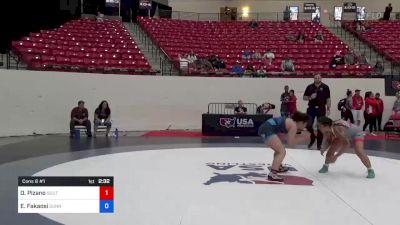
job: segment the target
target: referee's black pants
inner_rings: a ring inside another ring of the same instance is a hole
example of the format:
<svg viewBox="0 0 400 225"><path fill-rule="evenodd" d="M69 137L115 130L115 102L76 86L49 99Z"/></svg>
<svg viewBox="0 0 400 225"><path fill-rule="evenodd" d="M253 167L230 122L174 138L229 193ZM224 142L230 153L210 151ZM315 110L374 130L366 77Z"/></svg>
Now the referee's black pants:
<svg viewBox="0 0 400 225"><path fill-rule="evenodd" d="M325 116L326 114L326 112L325 107L321 108L317 107L310 107L307 109L307 113L309 117L309 121L308 121L306 129L310 132L310 140L309 147L310 147L314 144L316 139L317 139L317 145L318 149L320 149L322 145L323 137L322 131L321 133L319 129L317 130L317 134L316 136L313 128L314 122L314 121L320 117Z"/></svg>

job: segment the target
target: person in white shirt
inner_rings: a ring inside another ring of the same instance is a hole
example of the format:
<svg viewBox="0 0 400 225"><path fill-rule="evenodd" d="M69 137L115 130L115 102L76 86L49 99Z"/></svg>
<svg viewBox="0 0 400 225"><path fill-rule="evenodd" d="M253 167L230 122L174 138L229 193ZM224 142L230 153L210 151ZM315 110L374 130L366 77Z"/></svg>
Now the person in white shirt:
<svg viewBox="0 0 400 225"><path fill-rule="evenodd" d="M272 49L268 49L264 55L263 54L263 59L268 59L269 61L270 66L275 58L275 56L274 53L270 50Z"/></svg>
<svg viewBox="0 0 400 225"><path fill-rule="evenodd" d="M180 69L182 70L186 70L188 69L189 61L187 56L185 55L181 55L179 54Z"/></svg>
<svg viewBox="0 0 400 225"><path fill-rule="evenodd" d="M190 53L189 53L187 58L190 64L194 63L197 59L197 57L194 52L195 51L191 50Z"/></svg>
<svg viewBox="0 0 400 225"><path fill-rule="evenodd" d="M104 14L103 14L99 11L97 12L96 21L99 22L104 22Z"/></svg>

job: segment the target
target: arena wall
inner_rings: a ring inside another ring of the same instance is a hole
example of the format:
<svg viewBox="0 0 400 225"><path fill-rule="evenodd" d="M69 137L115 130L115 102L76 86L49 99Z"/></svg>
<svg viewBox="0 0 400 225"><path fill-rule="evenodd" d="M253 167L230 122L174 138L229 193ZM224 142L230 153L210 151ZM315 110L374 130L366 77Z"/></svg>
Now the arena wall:
<svg viewBox="0 0 400 225"><path fill-rule="evenodd" d="M243 6L249 6L250 13L255 12L283 12L286 5L295 6L299 6L301 13L303 10L303 4L305 3L314 2L322 8L322 12L327 9L328 13L321 13L321 20L324 25L329 25L329 14L333 15L335 6L342 6L345 1L329 0L303 1L269 0L246 0L242 1L236 0L228 0L224 1L220 0L169 0L169 4L173 9L175 11L179 11L203 13L219 13L220 7L230 6L231 7L237 7L240 12ZM383 12L388 3L392 3L394 13L400 11L400 1L382 0L383 1L371 0L354 0L348 2L355 2L359 5L365 6L368 12Z"/></svg>
<svg viewBox="0 0 400 225"><path fill-rule="evenodd" d="M260 103L269 102L277 105L274 115L279 115L279 98L285 84L296 91L299 110L305 111L307 103L301 99L306 86L314 81L310 78L306 79L288 78L222 78L188 77L134 76L121 75L89 74L8 70L0 70L0 121L1 125L0 136L58 133L67 133L70 113L71 108L76 106L78 100L85 100L91 119L93 119L93 112L101 100L108 100L112 109L112 118L115 126L121 130L135 131L140 130L163 130L170 126L170 129L201 129L201 114L207 111L207 105L211 102L236 102L239 98L246 102ZM331 86L332 100L332 118L339 118L339 113L336 109L337 102L344 97L347 88L352 89L360 88L364 91L370 90L384 94L384 79L339 79L327 78L322 81ZM394 97L383 97L388 109L392 106L394 101ZM384 121L389 117L390 110L385 110Z"/></svg>

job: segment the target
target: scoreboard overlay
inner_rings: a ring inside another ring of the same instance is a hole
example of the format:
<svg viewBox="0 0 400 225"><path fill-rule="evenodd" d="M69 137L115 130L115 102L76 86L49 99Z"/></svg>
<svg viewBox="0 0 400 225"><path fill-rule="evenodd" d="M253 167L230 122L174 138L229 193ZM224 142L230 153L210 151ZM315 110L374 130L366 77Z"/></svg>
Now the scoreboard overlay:
<svg viewBox="0 0 400 225"><path fill-rule="evenodd" d="M20 176L18 179L18 213L114 213L114 177L58 177L26 176Z"/></svg>

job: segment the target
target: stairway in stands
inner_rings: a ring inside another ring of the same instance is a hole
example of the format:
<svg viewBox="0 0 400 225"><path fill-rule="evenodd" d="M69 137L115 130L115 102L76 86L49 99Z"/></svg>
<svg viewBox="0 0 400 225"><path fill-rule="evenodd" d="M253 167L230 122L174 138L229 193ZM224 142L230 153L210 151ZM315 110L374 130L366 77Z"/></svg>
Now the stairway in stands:
<svg viewBox="0 0 400 225"><path fill-rule="evenodd" d="M389 75L392 73L391 62L387 60L380 54L363 42L361 41L350 32L349 32L340 26L335 26L337 27L329 27L330 31L336 35L358 54L365 53L369 60L370 60L370 64L371 66L375 66L376 62L379 60L383 62L385 68L384 73L384 75Z"/></svg>
<svg viewBox="0 0 400 225"><path fill-rule="evenodd" d="M138 24L134 23L124 23L124 25L128 30L131 34L135 41L137 45L148 60L152 68L156 71L156 75L179 75L179 73L168 59L166 55L162 53L162 50L158 47L153 42L147 34Z"/></svg>

